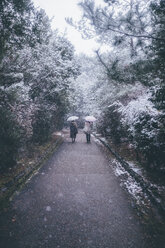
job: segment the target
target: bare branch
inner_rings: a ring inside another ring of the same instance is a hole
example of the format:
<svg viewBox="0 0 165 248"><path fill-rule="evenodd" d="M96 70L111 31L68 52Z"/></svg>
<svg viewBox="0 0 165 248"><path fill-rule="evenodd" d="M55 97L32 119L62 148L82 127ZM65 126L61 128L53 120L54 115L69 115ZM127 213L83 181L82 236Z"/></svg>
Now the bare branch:
<svg viewBox="0 0 165 248"><path fill-rule="evenodd" d="M95 52L98 58L102 65L106 68L108 76L109 74L110 76L110 71L108 67L101 57L99 53L99 50L96 50Z"/></svg>

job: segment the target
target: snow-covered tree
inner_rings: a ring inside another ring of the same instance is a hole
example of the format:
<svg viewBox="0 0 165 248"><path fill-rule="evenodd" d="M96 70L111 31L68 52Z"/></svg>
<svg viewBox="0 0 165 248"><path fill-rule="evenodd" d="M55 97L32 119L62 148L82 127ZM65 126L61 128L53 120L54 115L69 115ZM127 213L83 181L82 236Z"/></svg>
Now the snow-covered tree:
<svg viewBox="0 0 165 248"><path fill-rule="evenodd" d="M98 120L97 125L98 129L103 135L108 136L116 143L127 142L132 144L135 150L141 154L148 168L152 168L160 170L163 166L164 149L165 145L164 141L164 115L162 111L164 108L164 49L164 0L152 1L147 1L131 0L127 1L107 0L103 1L101 5L96 5L97 1L85 0L79 4L83 11L83 18L76 24L72 19L68 19L68 22L80 30L81 34L87 38L95 37L99 43L109 45L110 50L101 54L101 50L96 51L97 60L100 65L97 68L100 74L96 74L96 79L94 84L90 90L93 91L94 100L93 104Z"/></svg>
<svg viewBox="0 0 165 248"><path fill-rule="evenodd" d="M151 15L149 7L151 1L139 0L126 0L120 1L116 0L112 1L102 1L102 4L97 4L97 1L91 0L85 0L78 3L83 12L83 15L80 21L76 23L70 18L67 19L68 23L74 26L82 33L83 37L87 38L91 38L96 37L97 41L98 41L109 46L116 46L125 49L129 50L129 56L135 56L138 54L142 54L145 45L153 38L152 33L151 19Z"/></svg>
<svg viewBox="0 0 165 248"><path fill-rule="evenodd" d="M74 49L70 42L63 36L60 36L57 31L53 32L50 27L50 21L43 10L39 10L35 9L31 1L27 0L16 1L12 0L3 0L0 4L0 33L1 31L0 45L0 114L1 130L1 134L0 145L3 158L0 162L0 170L13 165L20 147L26 146L27 142L34 141L39 143L46 141L54 129L62 128L64 116L68 108L68 97L69 85L72 79L78 75L78 67L74 59Z"/></svg>
<svg viewBox="0 0 165 248"><path fill-rule="evenodd" d="M154 32L157 39L153 39L151 48L152 52L152 59L154 75L153 76L155 82L156 88L153 95L154 95L154 99L153 99L156 105L156 106L159 110L163 110L165 113L165 39L164 35L165 29L165 17L164 19L165 13L165 1L161 0L157 2L153 2L151 6L153 15Z"/></svg>
<svg viewBox="0 0 165 248"><path fill-rule="evenodd" d="M29 71L30 75L28 84L30 85L30 95L34 102L38 107L38 109L36 113L39 119L38 120L34 118L33 125L34 129L37 130L38 139L42 139L42 135L39 135L39 131L42 127L41 123L44 115L46 119L48 127L46 133L45 139L49 135L53 128L62 128L64 116L67 111L69 103L68 102L68 95L69 87L71 80L77 76L78 72L78 68L74 60L73 49L72 45L67 41L65 37L61 37L55 33L51 38L49 44L44 44L39 46L32 50L34 56L32 58L29 62ZM41 134L43 130L40 130ZM34 140L37 140L36 136ZM40 116L41 114L42 118ZM34 134L35 137L35 131Z"/></svg>
<svg viewBox="0 0 165 248"><path fill-rule="evenodd" d="M97 114L97 107L98 109L97 102L97 97L95 93L95 89L97 82L98 82L101 71L99 70L101 69L99 64L96 58L94 57L90 57L83 54L82 54L78 56L76 60L78 65L80 66L80 74L77 78L76 80L73 80L70 86L70 110L71 114L81 116L82 118L86 115Z"/></svg>

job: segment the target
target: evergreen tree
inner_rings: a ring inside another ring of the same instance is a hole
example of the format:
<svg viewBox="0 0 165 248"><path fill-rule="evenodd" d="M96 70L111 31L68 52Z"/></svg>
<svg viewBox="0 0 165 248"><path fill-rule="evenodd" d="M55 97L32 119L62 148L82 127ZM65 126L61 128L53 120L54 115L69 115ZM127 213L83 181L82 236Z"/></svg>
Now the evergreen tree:
<svg viewBox="0 0 165 248"><path fill-rule="evenodd" d="M153 62L155 74L157 79L159 78L159 82L157 83L156 84L157 88L154 94L154 99L156 106L159 110L161 110L165 111L165 36L164 38L165 30L165 0L161 0L157 3L152 2L151 7L153 12L154 20L154 31L156 39L153 39L152 44L153 58Z"/></svg>
<svg viewBox="0 0 165 248"><path fill-rule="evenodd" d="M78 73L78 69L74 59L74 51L73 47L65 37L60 36L56 31L53 35L50 25L50 21L43 10L36 10L30 0L2 0L0 3L0 91L0 134L1 132L0 146L2 148L3 159L0 163L0 167L7 168L13 166L20 148L26 149L26 145L31 141L39 143L45 142L53 130L62 128L64 116L68 108L68 90L71 79L75 77Z"/></svg>
<svg viewBox="0 0 165 248"><path fill-rule="evenodd" d="M28 42L26 40L29 35L29 31L31 28L31 16L34 9L34 8L30 0L19 0L21 1L13 0L1 0L0 3L0 64L4 57L7 52L13 48L13 46L17 48L21 48L21 47Z"/></svg>

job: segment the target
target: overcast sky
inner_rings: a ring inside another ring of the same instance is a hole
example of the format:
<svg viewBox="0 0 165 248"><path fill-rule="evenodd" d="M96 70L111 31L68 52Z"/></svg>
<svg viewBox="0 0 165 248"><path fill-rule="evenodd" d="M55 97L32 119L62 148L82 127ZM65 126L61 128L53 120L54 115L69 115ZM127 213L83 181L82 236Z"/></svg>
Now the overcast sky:
<svg viewBox="0 0 165 248"><path fill-rule="evenodd" d="M98 47L98 44L91 40L83 40L81 37L80 33L68 24L66 23L65 18L67 17L71 17L75 20L79 19L81 15L81 11L77 4L80 0L33 0L35 6L44 9L50 18L54 16L54 18L52 22L52 28L56 29L57 28L62 32L66 31L67 32L67 36L68 38L75 47L76 53L81 53L81 52L85 53L89 55L92 55L94 50ZM102 0L96 0L99 2Z"/></svg>

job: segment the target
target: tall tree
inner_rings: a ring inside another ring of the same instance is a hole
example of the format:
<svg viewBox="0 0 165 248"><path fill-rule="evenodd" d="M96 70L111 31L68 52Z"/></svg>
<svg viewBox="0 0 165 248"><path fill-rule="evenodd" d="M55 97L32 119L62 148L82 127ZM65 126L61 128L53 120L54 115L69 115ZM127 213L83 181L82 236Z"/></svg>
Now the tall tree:
<svg viewBox="0 0 165 248"><path fill-rule="evenodd" d="M1 136L0 140L1 156L3 153L3 160L0 161L0 169L14 165L14 161L16 157L20 147L26 146L27 142L32 141L31 138L38 142L42 142L46 140L54 128L61 128L63 123L64 116L68 107L68 89L71 78L76 77L78 70L77 66L74 60L74 48L66 38L59 35L57 32L53 34L50 25L50 21L43 10L36 10L30 0L23 0L19 1L13 0L2 0L0 3L0 93L0 130Z"/></svg>
<svg viewBox="0 0 165 248"><path fill-rule="evenodd" d="M165 0L161 0L156 3L154 1L151 5L151 7L153 12L153 16L154 32L157 39L152 40L152 44L151 48L153 52L152 57L155 74L154 78L156 78L156 82L157 88L155 92L155 102L158 109L161 109L165 111L165 61L165 41L164 37L165 29Z"/></svg>
<svg viewBox="0 0 165 248"><path fill-rule="evenodd" d="M151 18L149 9L150 1L131 0L127 1L128 0L120 1L116 0L102 1L105 3L100 6L96 5L94 0L84 0L79 3L79 5L83 11L83 17L78 23L74 23L72 19L67 19L69 23L70 23L80 30L84 37L89 38L93 37L97 35L98 41L109 44L110 46L115 45L124 45L130 48L130 55L133 56L140 50L141 51L146 44L146 40L150 40L153 38L152 33L150 22Z"/></svg>
<svg viewBox="0 0 165 248"><path fill-rule="evenodd" d="M22 0L18 1L14 0L2 0L0 3L0 62L1 62L5 54L13 45L19 48L26 42L26 38L27 38L29 34L29 30L31 26L30 17L34 9L34 8L30 0Z"/></svg>

